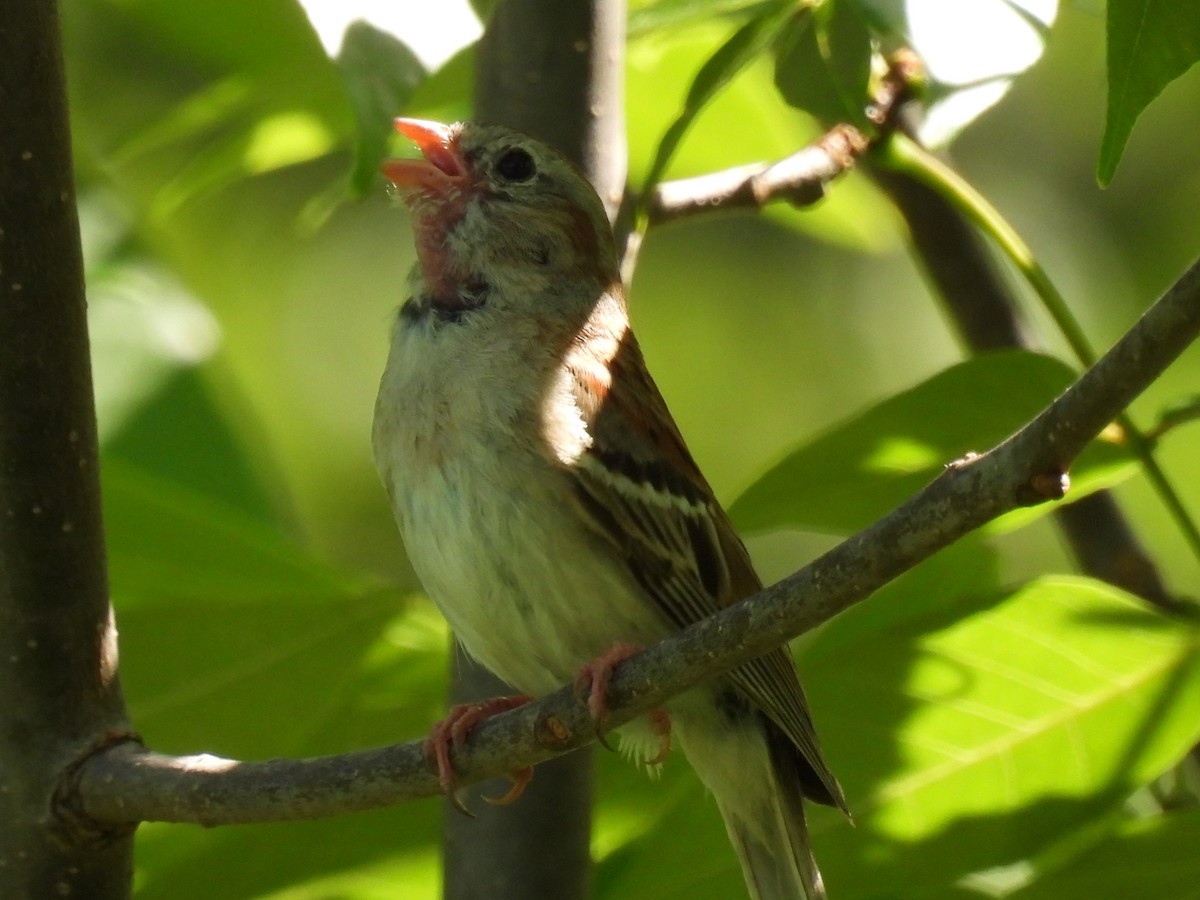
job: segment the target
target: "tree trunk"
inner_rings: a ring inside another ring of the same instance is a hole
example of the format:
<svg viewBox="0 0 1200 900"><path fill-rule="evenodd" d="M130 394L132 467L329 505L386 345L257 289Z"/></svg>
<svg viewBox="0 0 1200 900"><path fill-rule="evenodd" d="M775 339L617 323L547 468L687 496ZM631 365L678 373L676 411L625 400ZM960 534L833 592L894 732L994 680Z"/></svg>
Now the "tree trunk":
<svg viewBox="0 0 1200 900"><path fill-rule="evenodd" d="M624 189L626 170L623 93L625 0L501 0L478 48L475 97L475 118L524 130L552 144L582 167L614 217ZM547 897L577 900L590 894L591 748L542 765L522 797L512 806L495 808L472 799L473 819L446 807L444 897L453 900L487 897L499 900L540 900ZM513 691L458 653L452 700L461 703Z"/></svg>
<svg viewBox="0 0 1200 900"><path fill-rule="evenodd" d="M9 900L56 897L125 898L131 894L132 828L100 834L54 806L54 792L71 762L102 742L119 740L129 732L117 676L116 642L108 596L82 262L74 190L57 4L51 0L0 0L0 263L0 895Z"/></svg>

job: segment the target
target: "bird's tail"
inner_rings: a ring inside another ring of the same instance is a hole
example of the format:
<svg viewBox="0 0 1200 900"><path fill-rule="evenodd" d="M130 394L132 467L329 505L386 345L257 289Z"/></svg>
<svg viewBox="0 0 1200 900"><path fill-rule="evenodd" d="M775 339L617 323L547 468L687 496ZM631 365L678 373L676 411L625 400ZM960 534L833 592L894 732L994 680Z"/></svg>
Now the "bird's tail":
<svg viewBox="0 0 1200 900"><path fill-rule="evenodd" d="M755 900L824 900L826 894L820 873L810 847L802 800L801 783L795 749L781 735L768 733L767 742L770 752L770 789L752 813L740 802L735 809L718 800L730 840L738 856L750 895Z"/></svg>

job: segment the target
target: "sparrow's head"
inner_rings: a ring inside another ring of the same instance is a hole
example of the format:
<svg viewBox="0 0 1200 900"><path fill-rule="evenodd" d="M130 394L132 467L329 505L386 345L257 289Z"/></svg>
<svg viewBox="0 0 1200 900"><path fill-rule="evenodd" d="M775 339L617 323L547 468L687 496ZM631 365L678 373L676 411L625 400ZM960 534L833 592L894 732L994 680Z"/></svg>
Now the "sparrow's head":
<svg viewBox="0 0 1200 900"><path fill-rule="evenodd" d="M449 301L456 297L465 301L483 289L507 297L538 295L561 285L583 281L606 287L617 280L616 255L610 226L602 204L588 181L571 163L547 145L527 135L503 127L466 122L447 125L429 121L398 118L394 127L417 145L424 159L391 159L382 164L383 173L394 184L411 209L420 264L426 290Z"/></svg>

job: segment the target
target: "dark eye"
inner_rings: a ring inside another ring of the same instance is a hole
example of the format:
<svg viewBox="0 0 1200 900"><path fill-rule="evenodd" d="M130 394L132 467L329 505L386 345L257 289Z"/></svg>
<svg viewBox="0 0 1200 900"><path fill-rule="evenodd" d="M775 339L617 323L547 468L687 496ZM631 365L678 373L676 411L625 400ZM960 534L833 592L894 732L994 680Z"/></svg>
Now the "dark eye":
<svg viewBox="0 0 1200 900"><path fill-rule="evenodd" d="M512 147L503 152L496 162L495 171L505 180L511 182L523 182L529 180L535 174L536 168L533 158L526 150L518 147Z"/></svg>

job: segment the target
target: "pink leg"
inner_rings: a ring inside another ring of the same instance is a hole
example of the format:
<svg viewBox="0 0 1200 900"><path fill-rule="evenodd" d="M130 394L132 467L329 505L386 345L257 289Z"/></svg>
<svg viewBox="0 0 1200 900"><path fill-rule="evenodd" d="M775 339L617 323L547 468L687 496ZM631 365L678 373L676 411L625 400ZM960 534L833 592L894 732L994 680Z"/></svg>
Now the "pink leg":
<svg viewBox="0 0 1200 900"><path fill-rule="evenodd" d="M464 745L471 729L481 721L494 715L511 710L530 702L534 699L527 694L489 699L481 702L454 706L449 711L446 718L435 724L424 745L425 753L435 762L440 786L450 799L455 808L466 815L472 815L456 796L457 782L450 757L451 747L458 749ZM507 804L516 800L532 777L532 769L522 769L512 774L513 788L496 802Z"/></svg>
<svg viewBox="0 0 1200 900"><path fill-rule="evenodd" d="M602 745L611 750L602 731L603 720L607 715L607 693L612 674L617 665L640 652L644 648L635 644L617 641L605 653L581 667L576 677L575 688L577 695L582 697L586 691L588 708L596 728L597 738ZM670 736L671 728L669 716L664 709L658 708L650 713L653 731L660 739L660 751L647 764L656 765L666 760L670 750Z"/></svg>

